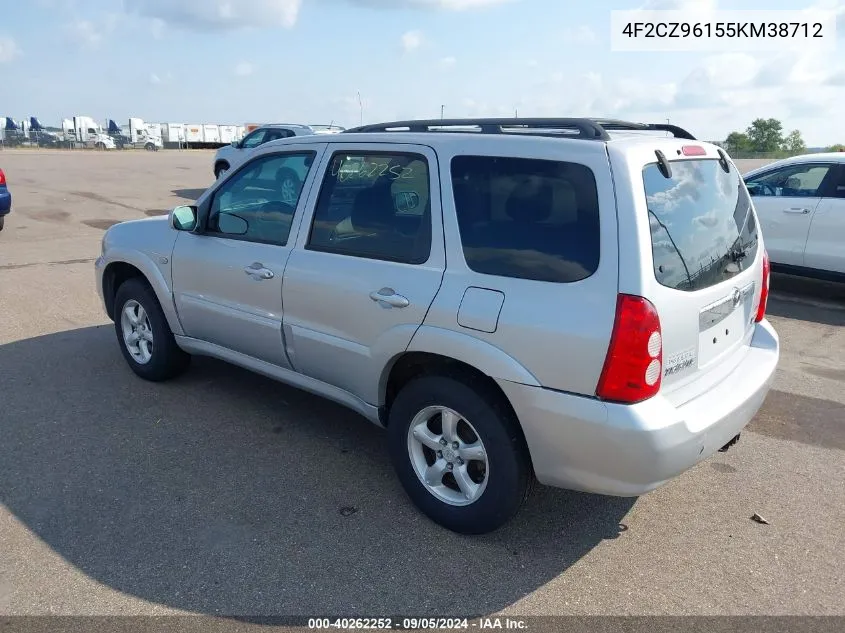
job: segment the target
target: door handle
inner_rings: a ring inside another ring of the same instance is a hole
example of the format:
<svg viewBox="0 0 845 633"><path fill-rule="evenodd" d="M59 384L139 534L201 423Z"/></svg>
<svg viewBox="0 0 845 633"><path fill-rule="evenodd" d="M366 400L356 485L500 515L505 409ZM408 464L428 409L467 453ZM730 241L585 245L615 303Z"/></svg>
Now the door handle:
<svg viewBox="0 0 845 633"><path fill-rule="evenodd" d="M244 268L244 272L249 275L258 280L266 280L274 278L274 272L266 268L261 264L256 262L250 266Z"/></svg>
<svg viewBox="0 0 845 633"><path fill-rule="evenodd" d="M372 300L381 304L385 304L391 307L402 308L406 307L411 304L406 297L396 294L392 288L382 288L381 290L372 292L369 295Z"/></svg>
<svg viewBox="0 0 845 633"><path fill-rule="evenodd" d="M784 209L784 213L797 214L809 214L811 210L810 208L800 208L794 207L796 208L790 208Z"/></svg>

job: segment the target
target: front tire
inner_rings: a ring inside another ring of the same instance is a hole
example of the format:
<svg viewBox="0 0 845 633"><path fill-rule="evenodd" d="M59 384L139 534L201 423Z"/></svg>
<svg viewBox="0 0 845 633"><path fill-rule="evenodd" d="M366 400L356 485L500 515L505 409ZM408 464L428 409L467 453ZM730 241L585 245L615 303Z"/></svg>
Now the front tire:
<svg viewBox="0 0 845 633"><path fill-rule="evenodd" d="M463 534L485 534L498 529L516 514L530 491L532 475L528 453L516 419L501 397L484 384L458 377L426 376L412 381L401 390L391 407L388 424L388 441L393 465L404 488L415 505L432 520L452 531Z"/></svg>
<svg viewBox="0 0 845 633"><path fill-rule="evenodd" d="M121 284L117 291L114 304L114 320L116 333L122 354L133 371L141 378L155 382L168 380L177 376L186 370L190 362L190 356L178 347L159 303L152 289L146 281L137 277L132 278Z"/></svg>

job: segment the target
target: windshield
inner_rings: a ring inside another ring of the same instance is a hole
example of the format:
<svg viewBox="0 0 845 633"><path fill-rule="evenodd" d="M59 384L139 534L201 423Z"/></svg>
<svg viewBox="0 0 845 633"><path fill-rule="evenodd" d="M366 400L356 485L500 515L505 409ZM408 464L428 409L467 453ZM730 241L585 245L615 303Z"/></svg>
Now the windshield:
<svg viewBox="0 0 845 633"><path fill-rule="evenodd" d="M648 205L655 277L662 285L679 290L694 291L713 286L733 277L749 267L755 259L758 246L758 231L750 199L735 167L727 174L716 159L670 161L672 178L665 178L656 163L645 165L643 176Z"/></svg>

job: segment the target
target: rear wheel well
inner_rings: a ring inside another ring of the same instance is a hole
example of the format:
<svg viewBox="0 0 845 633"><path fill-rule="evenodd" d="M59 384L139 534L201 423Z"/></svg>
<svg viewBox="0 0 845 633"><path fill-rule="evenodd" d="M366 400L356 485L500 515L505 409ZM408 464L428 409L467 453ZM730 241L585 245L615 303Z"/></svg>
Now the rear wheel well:
<svg viewBox="0 0 845 633"><path fill-rule="evenodd" d="M229 170L230 166L229 162L225 160L218 160L214 166L214 170L215 176L222 170Z"/></svg>
<svg viewBox="0 0 845 633"><path fill-rule="evenodd" d="M103 295L107 314L110 319L114 320L114 301L119 287L126 281L131 278L135 278L139 277L146 282L146 277L139 269L132 265L124 262L113 262L106 267L103 276Z"/></svg>
<svg viewBox="0 0 845 633"><path fill-rule="evenodd" d="M480 396L493 399L511 416L520 434L529 464L533 470L530 453L517 415L507 396L493 378L473 366L453 358L425 352L409 352L397 359L391 369L384 387L383 405L379 410L380 421L386 428L388 424L390 408L401 389L413 380L422 376L435 375L452 378L461 382L474 389Z"/></svg>

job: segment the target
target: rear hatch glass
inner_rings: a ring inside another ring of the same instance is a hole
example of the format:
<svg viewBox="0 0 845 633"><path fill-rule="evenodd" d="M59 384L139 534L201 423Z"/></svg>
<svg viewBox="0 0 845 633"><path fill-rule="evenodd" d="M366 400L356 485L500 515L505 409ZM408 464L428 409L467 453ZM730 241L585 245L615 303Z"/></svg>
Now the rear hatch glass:
<svg viewBox="0 0 845 633"><path fill-rule="evenodd" d="M758 246L758 233L750 199L734 167L727 174L716 159L675 161L671 163L671 178L666 178L656 163L647 165L643 170L651 232L654 269L656 278L662 285L678 290L695 291L721 283L739 274L754 263Z"/></svg>
<svg viewBox="0 0 845 633"><path fill-rule="evenodd" d="M762 276L762 263L758 261L759 231L751 200L735 166L726 172L717 158L670 160L670 176L666 177L657 162L646 164L642 173L646 196L653 257L653 270L657 285L652 287L651 295L661 317L664 351L662 392L677 404L694 397L727 374L743 357L742 351L750 344Z"/></svg>

